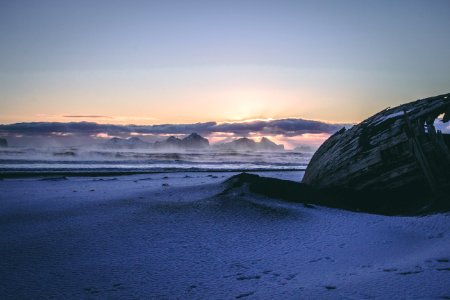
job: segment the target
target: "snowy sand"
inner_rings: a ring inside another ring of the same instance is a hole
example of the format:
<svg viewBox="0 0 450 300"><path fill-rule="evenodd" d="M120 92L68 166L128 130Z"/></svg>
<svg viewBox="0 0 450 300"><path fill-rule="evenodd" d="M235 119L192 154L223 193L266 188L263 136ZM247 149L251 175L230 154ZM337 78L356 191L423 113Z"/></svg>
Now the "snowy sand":
<svg viewBox="0 0 450 300"><path fill-rule="evenodd" d="M241 189L232 190L223 195L224 181L235 173L173 173L100 178L76 177L49 179L0 179L0 299L54 298L165 299L318 299L373 299L450 298L450 214L443 214L421 217L387 217L320 207L311 208L298 204L289 204L250 193ZM302 174L298 172L268 172L260 175L299 181Z"/></svg>

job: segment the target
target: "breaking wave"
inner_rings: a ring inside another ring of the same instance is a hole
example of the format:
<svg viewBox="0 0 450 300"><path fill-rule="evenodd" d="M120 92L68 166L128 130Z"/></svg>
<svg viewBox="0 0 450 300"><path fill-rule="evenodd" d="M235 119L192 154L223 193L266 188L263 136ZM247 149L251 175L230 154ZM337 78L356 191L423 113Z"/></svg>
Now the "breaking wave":
<svg viewBox="0 0 450 300"><path fill-rule="evenodd" d="M0 151L0 172L4 174L49 173L136 173L159 172L194 171L275 171L280 170L301 171L305 169L311 157L311 153L290 151L270 152L205 151L179 152L162 153L158 152L148 152L136 150L119 151L115 150L92 150L79 148L61 149L10 148Z"/></svg>

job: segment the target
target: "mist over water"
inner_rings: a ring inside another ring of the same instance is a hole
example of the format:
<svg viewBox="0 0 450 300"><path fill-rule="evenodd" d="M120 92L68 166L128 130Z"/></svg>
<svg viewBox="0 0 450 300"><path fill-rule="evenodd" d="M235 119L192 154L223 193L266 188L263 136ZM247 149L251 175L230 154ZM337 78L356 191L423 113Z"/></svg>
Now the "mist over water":
<svg viewBox="0 0 450 300"><path fill-rule="evenodd" d="M147 149L128 149L112 150L86 147L54 148L11 147L0 150L0 172L4 173L25 172L37 173L42 172L118 172L154 172L195 170L199 171L258 170L304 170L312 156L312 152L304 151L274 151L270 152L260 151L240 151L213 149L206 150L164 151L151 151Z"/></svg>

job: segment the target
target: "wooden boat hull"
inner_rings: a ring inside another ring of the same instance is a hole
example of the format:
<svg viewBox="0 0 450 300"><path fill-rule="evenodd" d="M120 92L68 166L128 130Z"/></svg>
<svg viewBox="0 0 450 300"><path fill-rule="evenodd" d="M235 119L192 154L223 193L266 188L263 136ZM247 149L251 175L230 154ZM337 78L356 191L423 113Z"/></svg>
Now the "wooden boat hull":
<svg viewBox="0 0 450 300"><path fill-rule="evenodd" d="M437 117L444 114L443 121L447 122L450 118L450 94L438 96L419 100L380 112L347 130L344 128L326 140L313 156L307 168L302 182L320 188L339 188L363 191L388 191L402 189L426 189L440 195L448 193L450 185L450 136L435 130L433 123Z"/></svg>

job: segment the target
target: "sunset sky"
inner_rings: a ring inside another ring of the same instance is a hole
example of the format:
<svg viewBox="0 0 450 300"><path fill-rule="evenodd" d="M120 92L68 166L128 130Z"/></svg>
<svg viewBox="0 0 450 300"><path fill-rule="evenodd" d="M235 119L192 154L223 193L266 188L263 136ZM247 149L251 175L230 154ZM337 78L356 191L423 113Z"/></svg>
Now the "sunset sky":
<svg viewBox="0 0 450 300"><path fill-rule="evenodd" d="M79 1L0 1L0 124L24 122L73 122L86 121L106 124L185 124L201 122L233 122L254 119L271 120L275 119L298 118L336 123L358 122L384 108L420 98L446 93L450 91L450 1L300 1Z"/></svg>

